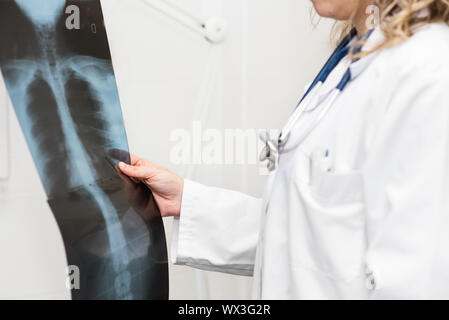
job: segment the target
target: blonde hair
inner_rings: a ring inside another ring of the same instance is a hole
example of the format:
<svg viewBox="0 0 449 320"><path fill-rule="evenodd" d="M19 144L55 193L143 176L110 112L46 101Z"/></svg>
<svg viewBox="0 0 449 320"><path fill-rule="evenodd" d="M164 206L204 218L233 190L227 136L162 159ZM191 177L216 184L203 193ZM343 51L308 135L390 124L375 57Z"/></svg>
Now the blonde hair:
<svg viewBox="0 0 449 320"><path fill-rule="evenodd" d="M373 50L371 52L390 47L403 41L412 36L416 28L430 23L441 22L449 25L449 0L377 0L375 4L380 9L380 19L379 24L385 36L385 40ZM341 39L348 34L353 27L353 24L350 20L336 25L333 32L334 35L339 34Z"/></svg>

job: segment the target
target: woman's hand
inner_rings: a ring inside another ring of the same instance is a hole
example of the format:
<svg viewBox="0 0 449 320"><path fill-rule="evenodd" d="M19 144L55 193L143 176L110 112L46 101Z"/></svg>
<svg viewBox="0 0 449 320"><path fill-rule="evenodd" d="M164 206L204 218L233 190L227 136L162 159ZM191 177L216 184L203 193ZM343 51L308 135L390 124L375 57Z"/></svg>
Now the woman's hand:
<svg viewBox="0 0 449 320"><path fill-rule="evenodd" d="M158 206L155 200L152 192L147 186L142 183L138 181L134 180L123 173L120 169L116 168L118 174L122 180L124 182L125 186L124 190L127 197L128 203L145 221L150 222L161 217L161 214Z"/></svg>
<svg viewBox="0 0 449 320"><path fill-rule="evenodd" d="M150 188L153 194L155 200L161 212L162 217L171 217L169 216L179 217L181 208L182 196L184 184L184 180L179 176L160 166L151 163L141 158L131 155L131 165L128 165L122 162L119 163L119 168L124 174L132 179L136 182L142 182Z"/></svg>

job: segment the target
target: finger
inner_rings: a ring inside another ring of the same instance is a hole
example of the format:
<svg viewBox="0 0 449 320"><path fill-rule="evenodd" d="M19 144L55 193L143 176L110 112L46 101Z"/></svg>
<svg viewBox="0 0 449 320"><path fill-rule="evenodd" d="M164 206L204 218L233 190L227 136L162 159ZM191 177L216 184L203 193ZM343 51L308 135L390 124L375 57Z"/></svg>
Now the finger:
<svg viewBox="0 0 449 320"><path fill-rule="evenodd" d="M135 156L130 153L128 154L131 159L131 166L135 166L138 161L141 160L140 158ZM140 181L139 178L132 177L130 176L125 176L129 179L136 184L137 184L141 183L141 179ZM118 170L123 175L119 167ZM126 165L126 162L125 163Z"/></svg>
<svg viewBox="0 0 449 320"><path fill-rule="evenodd" d="M129 153L130 160L130 164L134 166L135 165L140 161L143 160L143 159L131 153Z"/></svg>
<svg viewBox="0 0 449 320"><path fill-rule="evenodd" d="M136 184L142 183L141 182L139 179L131 177L128 177Z"/></svg>
<svg viewBox="0 0 449 320"><path fill-rule="evenodd" d="M139 179L128 176L122 172L120 168L117 165L116 169L119 176L125 183L127 186L131 186L135 189L138 185L142 183Z"/></svg>
<svg viewBox="0 0 449 320"><path fill-rule="evenodd" d="M119 167L122 172L128 176L132 178L136 178L141 180L145 180L149 178L151 175L152 171L150 166L136 166L128 165L120 161L119 166Z"/></svg>
<svg viewBox="0 0 449 320"><path fill-rule="evenodd" d="M122 180L126 183L131 184L133 184L134 179L130 177L129 177L122 172L117 166L116 169L117 173Z"/></svg>

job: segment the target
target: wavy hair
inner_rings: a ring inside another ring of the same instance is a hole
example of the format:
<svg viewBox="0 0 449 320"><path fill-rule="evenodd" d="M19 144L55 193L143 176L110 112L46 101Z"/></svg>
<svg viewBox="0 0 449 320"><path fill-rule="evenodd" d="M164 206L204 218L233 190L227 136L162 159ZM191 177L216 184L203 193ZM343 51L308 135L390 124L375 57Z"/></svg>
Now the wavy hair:
<svg viewBox="0 0 449 320"><path fill-rule="evenodd" d="M371 52L390 47L401 42L411 37L416 29L427 24L440 22L449 25L449 0L377 0L375 4L379 9L379 24L385 36L385 40L381 43ZM350 20L336 25L334 29L334 35L340 34L341 39L347 34L354 25Z"/></svg>

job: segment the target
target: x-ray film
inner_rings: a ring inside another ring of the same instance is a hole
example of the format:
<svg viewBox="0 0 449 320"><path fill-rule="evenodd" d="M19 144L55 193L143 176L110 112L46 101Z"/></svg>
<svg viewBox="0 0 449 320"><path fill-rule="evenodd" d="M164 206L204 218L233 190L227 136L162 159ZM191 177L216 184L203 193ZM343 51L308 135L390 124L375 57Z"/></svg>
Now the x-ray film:
<svg viewBox="0 0 449 320"><path fill-rule="evenodd" d="M168 278L167 255L164 230L159 211L149 190L141 184L135 184L116 169L117 160L129 162L128 146L100 1L96 0L0 0L0 66L10 97L47 195L49 204L59 226L64 242L71 274L68 280L74 299L166 299L168 295Z"/></svg>

